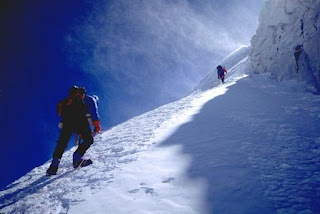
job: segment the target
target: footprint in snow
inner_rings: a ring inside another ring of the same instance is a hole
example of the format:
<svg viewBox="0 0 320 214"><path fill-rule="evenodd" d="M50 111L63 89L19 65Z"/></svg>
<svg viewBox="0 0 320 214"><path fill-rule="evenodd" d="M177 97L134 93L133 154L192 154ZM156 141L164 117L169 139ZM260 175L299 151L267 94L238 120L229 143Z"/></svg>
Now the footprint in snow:
<svg viewBox="0 0 320 214"><path fill-rule="evenodd" d="M131 194L132 194L136 193L140 191L139 189L134 189L129 191L127 191Z"/></svg>
<svg viewBox="0 0 320 214"><path fill-rule="evenodd" d="M115 153L118 153L124 151L124 148L122 147L114 147L116 148L112 148L111 151Z"/></svg>
<svg viewBox="0 0 320 214"><path fill-rule="evenodd" d="M170 183L176 179L174 177L170 177L162 181L162 183Z"/></svg>
<svg viewBox="0 0 320 214"><path fill-rule="evenodd" d="M151 195L155 194L156 194L156 193L153 188L147 187L141 187L141 189L143 189L146 194L153 194Z"/></svg>
<svg viewBox="0 0 320 214"><path fill-rule="evenodd" d="M135 189L128 191L130 194L134 194L139 192L141 189L145 194L149 194L157 196L159 194L153 189L155 188L150 187L146 187L141 185L146 185L143 183L139 184L143 187L138 188L140 189Z"/></svg>

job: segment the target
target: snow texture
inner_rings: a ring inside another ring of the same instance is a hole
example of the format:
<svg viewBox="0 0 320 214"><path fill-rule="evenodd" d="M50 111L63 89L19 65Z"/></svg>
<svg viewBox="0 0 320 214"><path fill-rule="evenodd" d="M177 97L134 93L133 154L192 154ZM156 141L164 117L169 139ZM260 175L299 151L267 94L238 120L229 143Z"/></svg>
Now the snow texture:
<svg viewBox="0 0 320 214"><path fill-rule="evenodd" d="M71 159L74 148L64 154L57 176L45 177L45 172L50 162L36 168L0 192L0 213L129 213L181 213L185 214L206 213L320 213L320 97L309 92L304 84L293 81L287 81L281 84L271 79L269 74L259 75L248 72L250 61L248 57L230 69L225 84L220 84L207 91L197 92L176 102L168 104L123 123L96 137L95 142L86 154L94 161L93 165L76 170L72 169Z"/></svg>
<svg viewBox="0 0 320 214"><path fill-rule="evenodd" d="M51 161L34 169L8 186L0 192L0 213L30 213L34 214L77 213L108 213L119 214L131 212L136 214L153 213L169 214L254 213L320 213L320 96L314 95L315 90L303 81L293 80L296 75L302 80L308 80L306 72L313 71L309 80L313 80L319 74L319 48L312 49L313 44L319 44L319 1L281 0L268 0L261 13L259 30L252 40L252 52L249 58L250 48L241 48L226 58L221 64L227 66L226 84L222 84L217 78L215 68L196 88L194 93L180 100L163 106L127 121L95 137L95 141L86 154L94 163L87 167L73 170L71 160L76 147L64 153L58 175L50 177L44 175ZM292 49L299 45L304 45L298 59L298 74L291 74L296 65ZM280 83L269 77L287 80Z"/></svg>
<svg viewBox="0 0 320 214"><path fill-rule="evenodd" d="M267 0L260 14L259 20L260 24L256 33L251 40L252 52L251 56L253 68L257 73L271 72L278 81L286 79L297 79L313 84L316 88L320 89L320 50L319 46L320 42L320 0Z"/></svg>
<svg viewBox="0 0 320 214"><path fill-rule="evenodd" d="M251 47L249 47L243 46L233 52L223 59L221 63L219 64L224 66L227 70L229 73L229 70L239 63L242 67L241 61L247 59L249 54L251 51ZM217 79L217 71L216 67L214 68L212 68L212 69L206 77L202 79L198 85L194 88L194 91L203 91L214 87L219 85L221 81Z"/></svg>

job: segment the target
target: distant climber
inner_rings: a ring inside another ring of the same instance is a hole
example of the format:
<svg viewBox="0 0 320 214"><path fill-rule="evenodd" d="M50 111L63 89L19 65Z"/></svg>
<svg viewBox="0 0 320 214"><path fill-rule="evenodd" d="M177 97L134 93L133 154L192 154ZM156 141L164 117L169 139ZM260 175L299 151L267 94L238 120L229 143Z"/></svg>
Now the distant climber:
<svg viewBox="0 0 320 214"><path fill-rule="evenodd" d="M101 131L100 122L98 111L98 97L94 95L92 96L86 95L86 91L84 87L72 86L68 92L68 97L60 101L57 106L57 111L62 120L59 124L59 128L61 129L60 133L55 150L53 154L53 158L50 166L47 171L47 176L55 175L57 172L59 166L60 160L64 152L73 133L80 135L83 141L84 142L80 143L77 149L73 155L73 168L84 167L89 165L93 162L89 159L84 159L83 156L87 150L93 142L93 134L98 133ZM94 125L94 131L92 135L90 125Z"/></svg>
<svg viewBox="0 0 320 214"><path fill-rule="evenodd" d="M217 71L218 79L221 79L222 83L224 83L225 76L225 72L226 74L227 72L226 68L221 66L222 65L218 65L217 67Z"/></svg>

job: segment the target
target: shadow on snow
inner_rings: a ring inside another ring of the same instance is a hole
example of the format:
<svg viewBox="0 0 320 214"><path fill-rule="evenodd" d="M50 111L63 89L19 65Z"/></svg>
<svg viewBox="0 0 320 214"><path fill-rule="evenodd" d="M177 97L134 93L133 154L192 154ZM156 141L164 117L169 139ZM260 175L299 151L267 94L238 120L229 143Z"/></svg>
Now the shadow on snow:
<svg viewBox="0 0 320 214"><path fill-rule="evenodd" d="M199 113L193 116L192 120L180 126L177 131L165 140L160 146L183 145L183 152L191 157L191 163L186 173L192 179L204 179L207 188L205 201L207 205L208 213L276 213L275 206L266 195L266 184L262 183L261 176L263 166L254 167L249 161L248 149L250 152L250 145L260 148L256 151L263 153L267 136L273 138L272 134L273 130L267 133L263 131L265 126L271 126L277 128L281 122L281 116L283 113L283 106L287 101L281 99L281 97L265 94L260 90L252 91L253 89L245 82L251 77L247 77L238 81L235 85L229 86L228 90L224 95L216 97L203 105ZM272 139L267 143L271 143L276 139ZM270 157L266 157L266 163ZM255 126L254 121L258 121ZM250 120L246 120L247 116ZM320 187L319 183L316 187ZM287 119L282 117L282 120Z"/></svg>
<svg viewBox="0 0 320 214"><path fill-rule="evenodd" d="M11 205L16 203L16 202L21 200L29 195L36 193L41 189L59 179L68 176L73 170L65 172L52 177L45 176L41 177L35 181L23 188L17 190L12 193L4 195L5 196L0 197L0 209ZM4 190L7 190L14 187L15 186L9 186L9 187Z"/></svg>

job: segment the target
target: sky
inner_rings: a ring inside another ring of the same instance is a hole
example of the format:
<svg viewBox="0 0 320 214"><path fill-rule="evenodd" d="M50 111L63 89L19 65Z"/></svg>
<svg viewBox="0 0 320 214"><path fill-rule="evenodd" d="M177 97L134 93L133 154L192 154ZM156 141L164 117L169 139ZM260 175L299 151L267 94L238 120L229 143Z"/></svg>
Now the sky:
<svg viewBox="0 0 320 214"><path fill-rule="evenodd" d="M139 0L129 1L121 0L67 1L12 1L0 2L0 26L3 33L0 37L0 98L1 136L0 165L5 174L0 183L0 189L36 166L50 159L59 133L57 126L59 119L56 113L56 103L67 95L67 90L73 85L85 86L89 94L96 94L100 97L99 107L102 129L105 130L132 117L187 95L200 80L225 56L242 45L250 45L250 39L258 25L258 14L264 0L228 1L189 1L185 0L177 1L160 0L156 1Z"/></svg>

